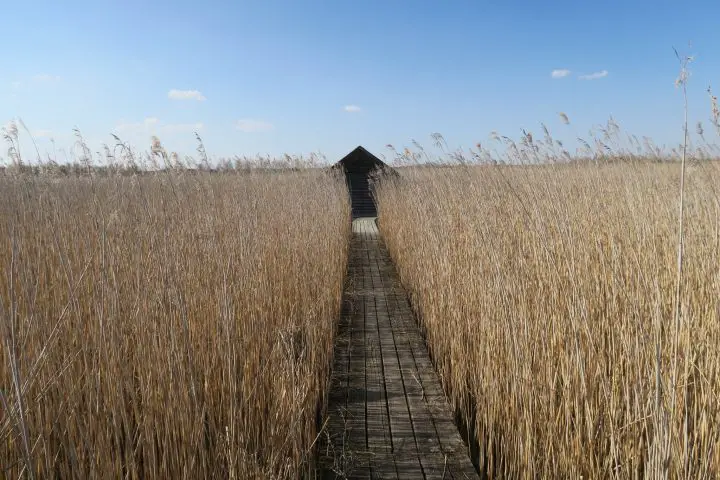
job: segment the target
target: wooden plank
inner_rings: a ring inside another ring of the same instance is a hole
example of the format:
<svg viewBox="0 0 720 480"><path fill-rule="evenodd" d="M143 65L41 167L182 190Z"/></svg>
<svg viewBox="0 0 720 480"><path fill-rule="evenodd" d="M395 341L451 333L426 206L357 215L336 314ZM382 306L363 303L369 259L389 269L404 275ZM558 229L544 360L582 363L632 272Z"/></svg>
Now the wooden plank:
<svg viewBox="0 0 720 480"><path fill-rule="evenodd" d="M334 353L335 357L329 395L328 422L319 444L320 478L406 478L411 479L478 478L466 452L466 448L452 420L452 412L443 394L441 385L430 360L425 344L393 265L377 231L374 219L361 218L354 220L349 262L349 281L345 293Z"/></svg>

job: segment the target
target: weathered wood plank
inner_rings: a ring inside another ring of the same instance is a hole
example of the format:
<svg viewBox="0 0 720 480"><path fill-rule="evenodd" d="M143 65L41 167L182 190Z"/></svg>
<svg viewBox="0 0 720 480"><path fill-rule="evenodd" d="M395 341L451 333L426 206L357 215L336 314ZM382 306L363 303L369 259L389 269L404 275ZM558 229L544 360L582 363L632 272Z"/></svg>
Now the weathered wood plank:
<svg viewBox="0 0 720 480"><path fill-rule="evenodd" d="M354 221L349 263L349 278L343 301L343 309L338 327L326 429L319 443L319 477L328 478L388 479L393 478L424 479L478 478L452 418L452 412L442 391L442 387L429 357L425 343L393 265L378 233L373 219L362 218Z"/></svg>

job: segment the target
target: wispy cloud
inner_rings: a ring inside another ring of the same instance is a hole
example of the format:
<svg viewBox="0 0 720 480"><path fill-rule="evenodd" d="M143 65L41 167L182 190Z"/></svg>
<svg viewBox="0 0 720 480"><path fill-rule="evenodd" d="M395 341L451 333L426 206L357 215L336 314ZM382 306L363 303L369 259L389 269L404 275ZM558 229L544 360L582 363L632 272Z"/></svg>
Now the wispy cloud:
<svg viewBox="0 0 720 480"><path fill-rule="evenodd" d="M53 83L57 82L61 80L61 77L57 75L52 75L44 73L42 74L38 74L33 76L32 79L34 82L41 83Z"/></svg>
<svg viewBox="0 0 720 480"><path fill-rule="evenodd" d="M556 69L551 72L551 77L555 79L563 78L566 77L571 74L571 71L567 69Z"/></svg>
<svg viewBox="0 0 720 480"><path fill-rule="evenodd" d="M343 109L345 112L354 113L360 112L362 110L359 106L351 104L352 105L345 105Z"/></svg>
<svg viewBox="0 0 720 480"><path fill-rule="evenodd" d="M53 138L54 136L52 131L50 130L44 129L40 129L38 130L34 130L32 133L34 137L39 138Z"/></svg>
<svg viewBox="0 0 720 480"><path fill-rule="evenodd" d="M176 133L190 133L199 131L204 129L204 124L200 122L195 123L179 124L172 124L162 125L159 129L161 133L175 134Z"/></svg>
<svg viewBox="0 0 720 480"><path fill-rule="evenodd" d="M194 123L188 123L166 124L162 122L156 117L148 117L140 122L121 122L117 124L114 130L117 134L138 135L146 135L155 134L160 135L165 134L188 133L199 131L204 129L204 124L200 122Z"/></svg>
<svg viewBox="0 0 720 480"><path fill-rule="evenodd" d="M116 125L115 131L119 133L135 133L154 130L159 122L157 118L153 117L149 117L140 122L121 122Z"/></svg>
<svg viewBox="0 0 720 480"><path fill-rule="evenodd" d="M581 80L593 80L603 78L608 76L609 72L607 70L603 70L601 71L600 71L585 75L580 75L578 78Z"/></svg>
<svg viewBox="0 0 720 480"><path fill-rule="evenodd" d="M36 85L36 86L53 84L61 81L63 79L58 75L54 75L43 73L41 74L37 74L30 77L21 78L10 83L11 87L15 90L19 90Z"/></svg>
<svg viewBox="0 0 720 480"><path fill-rule="evenodd" d="M198 90L185 90L171 89L168 93L168 98L175 100L188 100L205 101L206 97Z"/></svg>
<svg viewBox="0 0 720 480"><path fill-rule="evenodd" d="M273 130L274 126L270 123L262 120L248 119L239 119L235 124L235 128L241 131L250 133L259 132L265 132Z"/></svg>

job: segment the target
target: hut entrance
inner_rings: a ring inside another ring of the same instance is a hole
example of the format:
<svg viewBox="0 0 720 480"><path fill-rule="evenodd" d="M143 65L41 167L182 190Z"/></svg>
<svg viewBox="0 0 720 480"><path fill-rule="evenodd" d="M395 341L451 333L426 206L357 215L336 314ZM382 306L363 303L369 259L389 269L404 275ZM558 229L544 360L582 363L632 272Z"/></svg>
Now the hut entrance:
<svg viewBox="0 0 720 480"><path fill-rule="evenodd" d="M386 164L366 150L363 146L359 146L335 164L333 168L343 168L345 173L352 206L352 218L367 217L373 217L377 216L377 209L370 190L369 179L372 172L376 169L389 169Z"/></svg>

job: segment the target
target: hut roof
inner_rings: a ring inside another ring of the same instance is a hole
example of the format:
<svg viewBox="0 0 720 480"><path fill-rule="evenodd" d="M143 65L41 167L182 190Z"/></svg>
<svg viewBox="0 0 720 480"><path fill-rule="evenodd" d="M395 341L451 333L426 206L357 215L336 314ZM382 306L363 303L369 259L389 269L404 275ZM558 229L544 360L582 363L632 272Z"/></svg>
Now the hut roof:
<svg viewBox="0 0 720 480"><path fill-rule="evenodd" d="M387 165L377 157L369 152L363 146L358 146L335 164L332 168L338 168L343 167L346 173L367 173L376 168L387 168Z"/></svg>

